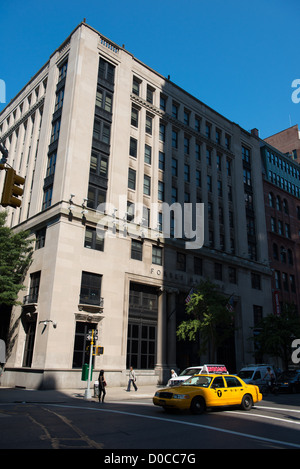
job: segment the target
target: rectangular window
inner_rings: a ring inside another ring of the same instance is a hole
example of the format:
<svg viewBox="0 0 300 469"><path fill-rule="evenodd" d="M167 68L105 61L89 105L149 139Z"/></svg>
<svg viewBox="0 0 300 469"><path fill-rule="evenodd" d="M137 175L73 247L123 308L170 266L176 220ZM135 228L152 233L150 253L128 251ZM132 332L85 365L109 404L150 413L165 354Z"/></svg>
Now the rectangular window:
<svg viewBox="0 0 300 469"><path fill-rule="evenodd" d="M203 271L202 266L202 259L197 257L194 257L194 274L197 275L202 275Z"/></svg>
<svg viewBox="0 0 300 469"><path fill-rule="evenodd" d="M164 201L164 183L162 181L158 181L158 200L163 201Z"/></svg>
<svg viewBox="0 0 300 469"><path fill-rule="evenodd" d="M132 107L131 114L131 125L137 128L138 128L138 117L139 113L138 109L137 109L134 107Z"/></svg>
<svg viewBox="0 0 300 469"><path fill-rule="evenodd" d="M249 163L250 163L250 150L247 148L243 146L242 147L242 158L244 162Z"/></svg>
<svg viewBox="0 0 300 469"><path fill-rule="evenodd" d="M172 117L176 118L177 120L178 118L178 110L179 106L175 103L173 101L172 106Z"/></svg>
<svg viewBox="0 0 300 469"><path fill-rule="evenodd" d="M153 119L147 112L146 117L145 128L145 132L151 135L152 135L152 123Z"/></svg>
<svg viewBox="0 0 300 469"><path fill-rule="evenodd" d="M178 147L178 132L174 130L172 130L172 147L177 149Z"/></svg>
<svg viewBox="0 0 300 469"><path fill-rule="evenodd" d="M36 232L36 236L35 249L36 250L43 248L45 245L46 231L46 227L44 227Z"/></svg>
<svg viewBox="0 0 300 469"><path fill-rule="evenodd" d="M84 247L91 249L100 251L104 251L104 242L105 232L101 230L100 233L99 233L98 229L86 226L85 234ZM99 237L98 234L100 235Z"/></svg>
<svg viewBox="0 0 300 469"><path fill-rule="evenodd" d="M95 119L94 123L93 134L93 138L104 143L108 145L110 144L110 124L104 122L99 120Z"/></svg>
<svg viewBox="0 0 300 469"><path fill-rule="evenodd" d="M160 122L159 133L159 140L163 142L165 142L166 131L166 127L165 124L161 123Z"/></svg>
<svg viewBox="0 0 300 469"><path fill-rule="evenodd" d="M251 285L253 289L256 289L261 290L261 279L260 275L255 273L251 273Z"/></svg>
<svg viewBox="0 0 300 469"><path fill-rule="evenodd" d="M105 81L106 81L111 84L114 84L114 79L115 67L111 64L102 58L101 57L99 63L98 78Z"/></svg>
<svg viewBox="0 0 300 469"><path fill-rule="evenodd" d="M189 126L190 122L190 112L188 110L184 110L184 124L188 126Z"/></svg>
<svg viewBox="0 0 300 469"><path fill-rule="evenodd" d="M188 155L190 154L190 139L188 137L184 137L184 153Z"/></svg>
<svg viewBox="0 0 300 469"><path fill-rule="evenodd" d="M129 167L128 174L128 188L135 190L136 188L136 171L130 168Z"/></svg>
<svg viewBox="0 0 300 469"><path fill-rule="evenodd" d="M136 369L154 369L156 362L156 325L152 325L145 323L140 323L128 322L127 355L127 369L131 366Z"/></svg>
<svg viewBox="0 0 300 469"><path fill-rule="evenodd" d="M144 180L143 193L146 195L150 196L151 190L151 178L149 176L145 175L144 176Z"/></svg>
<svg viewBox="0 0 300 469"><path fill-rule="evenodd" d="M160 109L164 111L166 111L166 109L167 97L166 97L162 95L160 95Z"/></svg>
<svg viewBox="0 0 300 469"><path fill-rule="evenodd" d="M151 164L151 156L152 150L151 146L150 146L146 144L145 147L144 159L145 163L149 164L150 166Z"/></svg>
<svg viewBox="0 0 300 469"><path fill-rule="evenodd" d="M59 91L58 91L56 95L55 108L55 112L61 108L62 108L63 104L64 94L64 88Z"/></svg>
<svg viewBox="0 0 300 469"><path fill-rule="evenodd" d="M96 106L110 113L112 113L112 94L111 94L105 90L98 88L96 95Z"/></svg>
<svg viewBox="0 0 300 469"><path fill-rule="evenodd" d="M132 89L132 93L136 95L137 96L139 96L140 92L140 80L139 80L134 77L133 78Z"/></svg>
<svg viewBox="0 0 300 469"><path fill-rule="evenodd" d="M177 252L176 267L176 269L182 271L186 271L186 255L183 253Z"/></svg>
<svg viewBox="0 0 300 469"><path fill-rule="evenodd" d="M44 210L51 206L52 202L52 199L53 187L51 184L51 186L44 190L44 193L42 206L42 210Z"/></svg>
<svg viewBox="0 0 300 469"><path fill-rule="evenodd" d="M132 137L130 137L130 148L129 152L130 156L132 156L136 158L137 156L137 143L138 143L136 139Z"/></svg>
<svg viewBox="0 0 300 469"><path fill-rule="evenodd" d="M89 364L89 349L91 341L88 332L91 330L97 330L97 324L88 322L81 322L77 321L76 324L74 346L73 355L73 359L72 368L82 368L84 364ZM92 366L94 361L94 354L92 357Z"/></svg>
<svg viewBox="0 0 300 469"><path fill-rule="evenodd" d="M79 302L81 304L86 304L91 305L100 306L101 302L101 289L102 275L82 271L81 288Z"/></svg>
<svg viewBox="0 0 300 469"><path fill-rule="evenodd" d="M60 129L61 122L60 118L53 122L52 127L51 134L50 143L52 143L57 140L59 139Z"/></svg>
<svg viewBox="0 0 300 469"><path fill-rule="evenodd" d="M152 263L158 265L162 265L162 248L154 245L152 247Z"/></svg>
<svg viewBox="0 0 300 469"><path fill-rule="evenodd" d="M171 170L172 172L172 176L173 176L177 177L178 175L178 163L177 159L173 158L172 159L172 166Z"/></svg>
<svg viewBox="0 0 300 469"><path fill-rule="evenodd" d="M58 82L62 80L62 79L66 77L68 65L68 62L67 61L63 63L59 68L59 73Z"/></svg>
<svg viewBox="0 0 300 469"><path fill-rule="evenodd" d="M96 186L90 185L89 184L88 191L88 196L87 207L96 210L99 205L105 203L106 197L106 191Z"/></svg>
<svg viewBox="0 0 300 469"><path fill-rule="evenodd" d="M38 302L39 289L40 283L41 271L38 271L31 274L30 275L30 282L29 293L24 299L24 303L27 304L33 304Z"/></svg>
<svg viewBox="0 0 300 469"><path fill-rule="evenodd" d="M148 85L147 84L146 100L148 102L152 104L153 104L153 98L154 92L153 88L152 88Z"/></svg>
<svg viewBox="0 0 300 469"><path fill-rule="evenodd" d="M163 171L165 170L165 153L160 151L159 152L159 169Z"/></svg>
<svg viewBox="0 0 300 469"><path fill-rule="evenodd" d="M201 152L200 150L201 148L199 143L196 143L195 146L195 154L196 160L200 161L201 157Z"/></svg>
<svg viewBox="0 0 300 469"><path fill-rule="evenodd" d="M131 241L131 258L137 260L142 261L143 253L143 243L140 241L133 239Z"/></svg>
<svg viewBox="0 0 300 469"><path fill-rule="evenodd" d="M47 169L46 173L46 177L47 177L54 174L55 173L56 161L57 156L57 152L55 151L48 155Z"/></svg>
<svg viewBox="0 0 300 469"><path fill-rule="evenodd" d="M184 181L186 182L190 182L190 169L189 165L185 164L184 167Z"/></svg>
<svg viewBox="0 0 300 469"><path fill-rule="evenodd" d="M108 174L108 158L107 156L93 150L91 155L90 168L90 173L95 174L102 177L107 178Z"/></svg>

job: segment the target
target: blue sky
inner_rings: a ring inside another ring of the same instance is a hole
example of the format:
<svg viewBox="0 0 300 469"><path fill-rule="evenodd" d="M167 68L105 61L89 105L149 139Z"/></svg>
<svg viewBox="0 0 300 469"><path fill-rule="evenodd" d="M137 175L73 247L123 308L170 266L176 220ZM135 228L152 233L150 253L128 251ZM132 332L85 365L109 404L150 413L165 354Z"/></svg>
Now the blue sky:
<svg viewBox="0 0 300 469"><path fill-rule="evenodd" d="M164 76L170 75L172 81L226 117L247 130L257 127L262 139L295 124L300 124L300 105L291 101L293 79L300 79L299 36L300 0L154 0L150 2L143 0L118 0L106 1L98 0L78 1L52 0L48 2L33 0L2 0L0 6L1 51L0 56L0 78L6 85L6 103L8 103L44 64L52 53L85 17L88 24L119 45L125 44L125 48L140 60ZM0 112L6 104L0 103Z"/></svg>

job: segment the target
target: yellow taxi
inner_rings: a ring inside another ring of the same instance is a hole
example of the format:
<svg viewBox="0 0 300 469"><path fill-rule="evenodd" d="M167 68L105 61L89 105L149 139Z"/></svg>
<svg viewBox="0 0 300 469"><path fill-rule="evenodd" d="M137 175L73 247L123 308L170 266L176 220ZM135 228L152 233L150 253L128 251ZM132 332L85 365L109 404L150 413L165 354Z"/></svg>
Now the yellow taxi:
<svg viewBox="0 0 300 469"><path fill-rule="evenodd" d="M185 381L179 386L162 389L156 392L153 398L153 403L158 406L162 406L165 410L172 409L179 409L184 410L189 409L193 413L201 414L208 408L213 407L239 405L245 410L250 410L255 402L262 400L262 395L259 391L258 386L247 384L241 379L235 375L209 374L197 374Z"/></svg>

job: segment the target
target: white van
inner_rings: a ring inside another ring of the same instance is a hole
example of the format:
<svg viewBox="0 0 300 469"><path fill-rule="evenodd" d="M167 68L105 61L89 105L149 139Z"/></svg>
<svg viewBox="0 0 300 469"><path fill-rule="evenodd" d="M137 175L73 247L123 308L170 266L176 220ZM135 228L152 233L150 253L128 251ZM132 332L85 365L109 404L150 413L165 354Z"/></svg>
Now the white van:
<svg viewBox="0 0 300 469"><path fill-rule="evenodd" d="M275 377L276 376L272 365L264 364L256 364L252 365L249 365L245 367L242 368L239 372L237 376L239 376L245 383L249 384L253 384L259 386L263 385L267 382L265 377L267 373L267 368L270 368L272 374L273 372Z"/></svg>
<svg viewBox="0 0 300 469"><path fill-rule="evenodd" d="M195 374L206 373L220 373L224 374L224 373L228 374L228 372L225 366L226 365L212 364L207 364L205 365L197 366L186 368L179 376L172 378L168 380L167 386L175 386L179 385L186 380Z"/></svg>

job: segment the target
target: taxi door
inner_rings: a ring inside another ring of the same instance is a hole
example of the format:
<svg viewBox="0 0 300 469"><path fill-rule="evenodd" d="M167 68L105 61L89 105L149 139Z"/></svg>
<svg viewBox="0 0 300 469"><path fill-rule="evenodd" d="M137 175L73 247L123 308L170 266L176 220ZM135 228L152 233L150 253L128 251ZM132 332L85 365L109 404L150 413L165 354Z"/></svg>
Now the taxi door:
<svg viewBox="0 0 300 469"><path fill-rule="evenodd" d="M244 386L242 386L240 381L234 376L224 376L227 388L227 395L228 403L229 405L233 405L240 404L243 394Z"/></svg>
<svg viewBox="0 0 300 469"><path fill-rule="evenodd" d="M225 399L228 391L225 385L225 384L224 380L222 376L217 376L219 377L215 377L208 390L207 389L208 393L206 400L206 402L207 406L211 405L213 406L224 405L224 397Z"/></svg>

